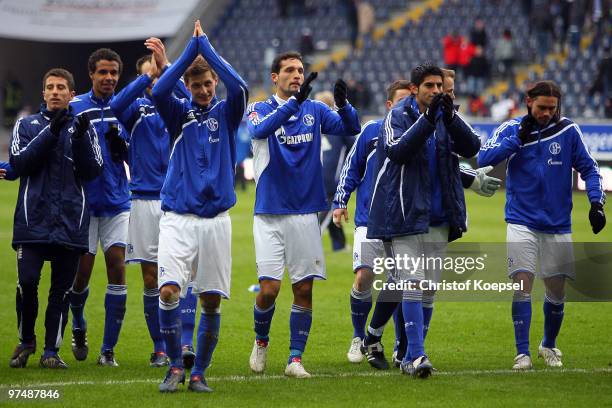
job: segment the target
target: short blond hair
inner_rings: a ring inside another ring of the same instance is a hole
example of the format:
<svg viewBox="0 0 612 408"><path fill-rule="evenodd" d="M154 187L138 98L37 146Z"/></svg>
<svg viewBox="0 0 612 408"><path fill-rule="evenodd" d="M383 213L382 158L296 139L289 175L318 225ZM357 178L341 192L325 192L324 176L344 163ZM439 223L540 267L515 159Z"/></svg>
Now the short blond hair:
<svg viewBox="0 0 612 408"><path fill-rule="evenodd" d="M448 77L454 80L456 75L454 70L450 69L442 68L442 73L443 71L444 78Z"/></svg>
<svg viewBox="0 0 612 408"><path fill-rule="evenodd" d="M315 100L320 101L324 103L331 108L333 108L335 103L333 94L329 91L322 91L315 94L314 97Z"/></svg>

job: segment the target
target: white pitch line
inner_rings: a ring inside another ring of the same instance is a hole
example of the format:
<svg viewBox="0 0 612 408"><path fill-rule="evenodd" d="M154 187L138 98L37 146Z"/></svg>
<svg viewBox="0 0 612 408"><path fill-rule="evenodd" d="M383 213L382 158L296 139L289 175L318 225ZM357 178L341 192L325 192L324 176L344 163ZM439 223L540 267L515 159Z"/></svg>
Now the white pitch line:
<svg viewBox="0 0 612 408"><path fill-rule="evenodd" d="M600 373L612 373L612 368L595 368L591 369L573 368L567 368L563 369L546 369L522 371L516 371L508 369L486 370L435 371L433 376L464 376L487 375L506 375L508 374L517 375L554 374L571 373L581 373L585 374ZM127 380L119 380L97 381L91 380L26 384L0 384L0 389L15 388L20 388L60 387L67 386L90 385L121 385L155 383L160 383L161 377L155 378ZM249 376L239 375L229 376L207 377L207 381L214 382L235 382L262 381L288 379L285 375L251 375ZM341 378L364 377L385 377L399 374L398 370L389 370L387 371L368 371L351 373L323 374L313 374L311 378Z"/></svg>

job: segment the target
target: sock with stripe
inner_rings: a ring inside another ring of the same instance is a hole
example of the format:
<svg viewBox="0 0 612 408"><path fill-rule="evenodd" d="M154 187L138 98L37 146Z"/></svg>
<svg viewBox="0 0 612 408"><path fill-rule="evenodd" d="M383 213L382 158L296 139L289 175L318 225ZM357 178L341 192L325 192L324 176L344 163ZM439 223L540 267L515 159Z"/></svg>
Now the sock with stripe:
<svg viewBox="0 0 612 408"><path fill-rule="evenodd" d="M220 325L220 312L207 313L202 309L200 317L200 321L197 334L196 355L194 367L191 373L191 377L197 376L199 375L203 377L206 369L209 365L214 351L218 341Z"/></svg>
<svg viewBox="0 0 612 408"><path fill-rule="evenodd" d="M105 299L105 321L103 341L101 351L113 350L117 343L126 310L127 290L127 285L120 285L108 284Z"/></svg>
<svg viewBox="0 0 612 408"><path fill-rule="evenodd" d="M290 320L290 355L288 361L289 364L296 359L300 359L305 349L312 322L312 310L308 308L303 307L293 304L291 309Z"/></svg>
<svg viewBox="0 0 612 408"><path fill-rule="evenodd" d="M529 348L529 335L532 312L531 295L517 290L514 294L512 305L512 317L514 328L515 338L515 342L517 350L517 354L523 354L530 355Z"/></svg>
<svg viewBox="0 0 612 408"><path fill-rule="evenodd" d="M409 362L425 354L423 339L423 309L422 300L415 300L419 297L417 291L410 291L409 293L402 302L402 311L405 323L405 330L408 344L406 353L403 360L405 362Z"/></svg>
<svg viewBox="0 0 612 408"><path fill-rule="evenodd" d="M192 287L189 285L185 298L181 298L179 307L180 309L180 317L182 324L182 333L181 342L182 346L188 345L189 346L193 346L193 340L195 327L196 311L198 296L192 293Z"/></svg>
<svg viewBox="0 0 612 408"><path fill-rule="evenodd" d="M350 303L352 324L354 329L353 338L358 337L362 339L365 337L365 331L368 315L372 307L372 299L371 290L363 291L364 292L357 291L353 286L350 293Z"/></svg>
<svg viewBox="0 0 612 408"><path fill-rule="evenodd" d="M70 307L72 314L72 326L73 330L76 329L86 330L86 321L84 317L84 309L89 293L89 287L80 292L76 292L72 288L69 294Z"/></svg>
<svg viewBox="0 0 612 408"><path fill-rule="evenodd" d="M159 303L159 315L160 331L165 344L166 353L170 359L172 367L183 367L181 344L181 334L182 328L179 305L179 302L169 303L163 302L160 298Z"/></svg>
<svg viewBox="0 0 612 408"><path fill-rule="evenodd" d="M274 314L275 308L275 304L266 309L260 309L255 303L254 308L254 330L256 334L256 340L261 341L267 343L269 340L269 333L272 319Z"/></svg>
<svg viewBox="0 0 612 408"><path fill-rule="evenodd" d="M544 313L544 336L542 342L542 347L552 348L556 348L556 339L560 331L564 315L564 300L556 300L546 296L543 307Z"/></svg>
<svg viewBox="0 0 612 408"><path fill-rule="evenodd" d="M165 347L164 342L160 332L159 315L159 289L155 288L145 289L143 295L144 315L148 330L154 346L154 352L165 352Z"/></svg>

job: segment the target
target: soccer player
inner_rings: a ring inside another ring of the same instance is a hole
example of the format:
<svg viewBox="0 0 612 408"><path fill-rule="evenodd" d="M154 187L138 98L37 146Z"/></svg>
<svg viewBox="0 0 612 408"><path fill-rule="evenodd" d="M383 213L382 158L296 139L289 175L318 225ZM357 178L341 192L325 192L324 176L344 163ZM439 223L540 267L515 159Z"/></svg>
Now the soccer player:
<svg viewBox="0 0 612 408"><path fill-rule="evenodd" d="M88 93L76 96L70 103L76 115L87 114L99 135L103 136L104 140L100 141L101 152L105 163L102 174L85 185L91 218L89 226L89 250L80 258L79 267L70 296L70 302L73 319L72 324L72 350L76 360L85 360L88 354L87 327L84 315L84 308L89 292L88 286L93 268L99 241L103 249L108 281L105 299L105 317L103 341L97 363L103 366L117 366L114 355L114 348L117 342L125 313L127 290L125 278L125 249L129 219L130 201L127 178L124 163L127 158L127 151L125 131L112 112L110 105L118 79L122 71L122 61L117 53L107 48L95 50L88 58L88 67L92 88Z"/></svg>
<svg viewBox="0 0 612 408"><path fill-rule="evenodd" d="M360 349L364 338L367 319L372 306L372 295L371 290L374 277L373 269L375 257L384 257L384 249L381 240L370 240L366 238L368 214L374 175L374 169L376 160L375 151L383 119L366 122L362 128L355 143L349 152L344 163L332 205L334 223L341 224L343 219L348 222L348 213L347 206L351 193L357 188L354 238L353 247L353 269L355 276L353 285L350 292L350 302L351 316L354 332L347 356L349 362L358 363L363 360L363 355ZM410 81L397 80L388 87L386 106L388 110L402 99L411 95L412 87ZM378 360L384 367L386 360Z"/></svg>
<svg viewBox="0 0 612 408"><path fill-rule="evenodd" d="M458 156L473 157L481 147L477 133L455 112L452 98L444 93L442 88L443 74L439 67L422 63L411 72L411 82L417 87L416 96L403 99L389 112L384 120L377 149L377 163L367 230L367 238L391 241L392 253L402 257L439 256L444 254L448 242L460 238L466 230L466 212ZM433 368L424 351L424 304L433 302L434 291L404 290L402 304L408 348L401 365L402 372L416 377L425 378L431 375ZM415 282L425 280L438 281L440 271L419 267L414 270L397 270L400 280ZM369 347L368 336L364 341L364 348Z"/></svg>
<svg viewBox="0 0 612 408"><path fill-rule="evenodd" d="M544 300L544 336L538 348L538 354L548 367L562 367L562 352L555 346L564 316L565 280L575 278L571 246L571 224L573 169L577 171L586 183L587 193L591 206L589 217L593 232L597 235L604 227L606 222L603 208L605 196L597 163L590 154L577 124L560 114L561 91L554 81L539 81L526 91L527 115L505 122L493 133L482 147L478 157L479 165L496 165L505 160L507 179L505 218L507 225L508 275L515 282L521 282L523 289L514 292L512 314L517 352L512 369L527 370L532 368L529 346L529 333L532 314L531 295L533 282L536 275L543 279L546 290Z"/></svg>
<svg viewBox="0 0 612 408"><path fill-rule="evenodd" d="M323 183L321 159L321 133L338 136L358 134L360 129L359 119L355 110L346 99L347 85L339 78L334 87L334 100L338 110L334 111L323 103L307 99L317 74L312 72L305 81L302 56L296 52L286 52L275 57L271 67L271 77L277 92L265 101L250 105L248 111L248 128L252 137L256 186L255 216L253 229L258 277L261 287L254 306L254 328L256 336L249 362L252 372L263 373L266 365L270 327L285 267L286 265L294 294L290 317L290 350L285 376L300 378L310 378L301 361L312 323L312 291L314 279L325 279L326 275L320 230L316 213L327 208Z"/></svg>
<svg viewBox="0 0 612 408"><path fill-rule="evenodd" d="M235 137L248 102L248 91L246 83L223 58L218 55L201 29L200 22L196 21L193 36L181 56L161 77L153 89L153 100L174 142L171 153L167 175L161 193L163 215L160 222L158 265L158 282L160 290L159 315L162 334L171 364L164 381L159 386L160 392L174 392L185 379L181 350L181 325L179 303L179 294L186 292L189 279L193 276L193 292L199 294L202 308L197 335L195 363L191 372L188 389L197 392L212 392L205 379L205 371L209 365L219 336L221 298L229 298L231 273L231 223L228 211L237 202L234 189L235 161ZM186 86L192 95L191 99L179 99L172 95L172 90L183 73ZM215 94L219 78L223 82L227 91L227 100L219 100Z"/></svg>
<svg viewBox="0 0 612 408"><path fill-rule="evenodd" d="M20 177L19 195L15 211L12 246L17 252L18 284L16 294L16 307L20 341L10 360L10 368L25 368L28 359L36 350L35 324L38 312L38 286L44 261L51 261L51 282L45 318L45 335L44 352L40 360L40 366L46 368L68 368L58 354L68 318L68 292L75 276L80 256L88 247L89 212L85 195L82 186L83 182L96 177L102 170L103 161L98 144L97 135L84 115L76 119L68 102L75 95L73 75L64 69L54 67L43 76L43 98L45 102L38 113L19 119L15 125L10 147L10 164L15 174Z"/></svg>
<svg viewBox="0 0 612 408"><path fill-rule="evenodd" d="M162 70L169 62L166 56L164 44L158 38L149 38L144 44L154 53L139 59L136 64L138 78L131 83L114 97L110 104L111 109L122 125L129 133L129 157L131 202L126 253L126 263L140 263L144 284L143 304L145 318L154 347L150 360L151 366L157 367L167 365L168 361L159 326L159 293L157 281L157 255L159 231L159 221L161 217L160 193L166 174L170 149L170 137L151 99L151 90ZM180 79L174 89L176 97L186 98L190 96Z"/></svg>
<svg viewBox="0 0 612 408"><path fill-rule="evenodd" d="M365 336L365 325L371 306L371 289L374 276L372 271L374 256L384 257L384 248L379 240L366 239L368 214L372 184L372 171L376 158L373 154L383 119L366 123L355 147L349 154L343 168L334 203L334 222L341 222L342 217L348 219L347 205L351 193L357 188L357 206L355 218L356 229L354 243L353 268L359 268L355 273L355 280L351 293L350 303L354 334L347 356L350 362L362 362L363 354L360 347ZM368 332L370 336L370 347L365 350L368 361L374 368L385 369L389 367L384 355L384 349L380 343L371 339L381 338L384 327L392 314L394 318L396 337L393 361L398 368L405 353L406 343L401 307L393 306L402 300L393 301L392 295L385 294L378 299ZM460 167L463 188L470 188L480 195L491 196L500 187L500 180L486 175L487 168L474 170ZM400 80L390 85L387 91L387 110L400 100L411 95L415 90L410 81ZM431 302L424 303L425 322L423 336L427 334L428 326L433 310L433 297ZM447 81L447 75L444 71L445 92L455 99L452 91L454 84Z"/></svg>

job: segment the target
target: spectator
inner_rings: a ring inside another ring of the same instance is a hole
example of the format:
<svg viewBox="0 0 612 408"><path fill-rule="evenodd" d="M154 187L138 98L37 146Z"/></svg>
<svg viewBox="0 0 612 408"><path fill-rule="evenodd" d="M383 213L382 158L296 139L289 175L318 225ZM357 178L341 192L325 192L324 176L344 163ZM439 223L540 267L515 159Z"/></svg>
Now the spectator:
<svg viewBox="0 0 612 408"><path fill-rule="evenodd" d="M347 80L348 91L347 98L356 109L361 110L367 110L370 104L370 92L366 85L363 82L352 79Z"/></svg>
<svg viewBox="0 0 612 408"><path fill-rule="evenodd" d="M463 37L461 37L461 43L459 51L459 58L458 63L462 73L467 77L468 76L467 71L469 65L475 53L475 46L469 42Z"/></svg>
<svg viewBox="0 0 612 408"><path fill-rule="evenodd" d="M458 34L457 31L443 37L443 49L444 63L447 68L453 70L458 70L459 66L459 58L461 51L461 45L463 41L463 37Z"/></svg>
<svg viewBox="0 0 612 408"><path fill-rule="evenodd" d="M486 33L484 21L480 18L476 18L474 25L470 33L470 43L475 46L479 46L485 49L487 45L488 41L487 33Z"/></svg>
<svg viewBox="0 0 612 408"><path fill-rule="evenodd" d="M592 85L589 90L589 96L592 96L596 93L600 93L604 102L605 110L605 118L612 118L612 58L610 46L606 46L603 57L599 64L596 77Z"/></svg>
<svg viewBox="0 0 612 408"><path fill-rule="evenodd" d="M485 85L489 78L490 70L490 65L488 60L483 51L483 47L476 46L474 50L474 55L471 59L466 70L468 92L472 94L481 95L484 90Z"/></svg>
<svg viewBox="0 0 612 408"><path fill-rule="evenodd" d="M552 15L550 9L550 5L548 0L534 0L533 9L531 17L531 26L533 26L536 38L538 61L542 64L550 50L550 40L552 32Z"/></svg>
<svg viewBox="0 0 612 408"><path fill-rule="evenodd" d="M514 57L514 47L511 30L508 28L504 29L502 37L497 40L495 47L495 58L498 65L498 70L504 79L512 78L514 75L513 69Z"/></svg>

